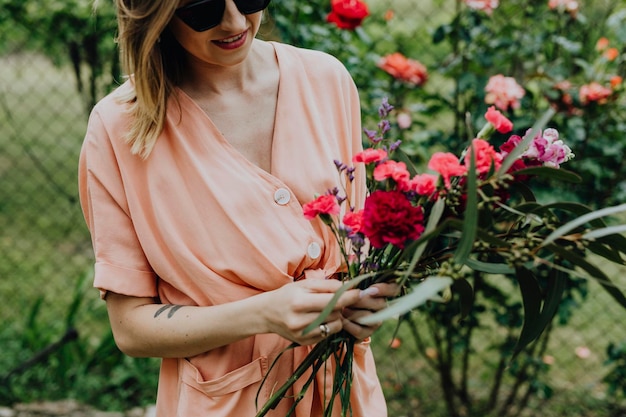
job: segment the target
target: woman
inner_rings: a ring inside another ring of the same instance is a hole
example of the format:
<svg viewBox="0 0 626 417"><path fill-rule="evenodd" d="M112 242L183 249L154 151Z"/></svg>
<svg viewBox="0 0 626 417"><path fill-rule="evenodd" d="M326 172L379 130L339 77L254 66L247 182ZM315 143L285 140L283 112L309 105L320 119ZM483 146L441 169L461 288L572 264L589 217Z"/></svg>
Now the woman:
<svg viewBox="0 0 626 417"><path fill-rule="evenodd" d="M333 159L349 161L361 146L360 110L356 88L344 67L329 55L256 39L263 13L270 0L211 0L193 1L117 0L120 49L129 80L93 108L81 154L79 173L81 204L91 233L96 258L94 283L105 299L117 345L128 355L163 357L157 401L158 417L255 416L255 397L260 405L288 378L313 345L333 333L346 330L364 343L357 344L351 405L354 416L386 416L386 408L367 341L377 326L363 327L354 320L381 309L395 288L389 285L343 294L326 323L305 335L302 330L316 318L342 283L330 277L341 268L338 246L324 224L303 219L301 204L339 183ZM331 368L320 372L297 408L296 416L320 416L332 383ZM350 192L353 203L360 205L364 197L363 177L358 175ZM302 345L285 353L261 385L273 360L292 342ZM294 400L287 397L269 416L284 416Z"/></svg>

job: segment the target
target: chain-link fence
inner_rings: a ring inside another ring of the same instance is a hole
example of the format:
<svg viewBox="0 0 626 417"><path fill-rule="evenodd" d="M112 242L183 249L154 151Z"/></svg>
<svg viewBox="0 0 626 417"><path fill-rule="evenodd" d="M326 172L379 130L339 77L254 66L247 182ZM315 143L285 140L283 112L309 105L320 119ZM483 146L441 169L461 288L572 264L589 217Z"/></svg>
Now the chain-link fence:
<svg viewBox="0 0 626 417"><path fill-rule="evenodd" d="M78 156L86 125L90 99L85 87L77 85L76 68L69 59L54 60L49 51L45 53L32 48L30 39L37 29L22 23L0 25L0 116L0 319L0 329L10 326L27 326L37 300L41 300L38 317L53 327L58 325L60 329L81 277L89 284L93 260L90 239L83 220L77 196L76 175ZM544 361L550 366L549 383L557 390L571 390L601 397L605 391L601 378L608 371L604 364L608 342L625 340L626 332L623 324L626 314L607 298L595 283L589 283L589 297L574 312L568 326L554 330ZM378 2L377 10L392 9L405 38L414 40L413 55L424 62L435 62L441 60L441 53L430 41L435 27L452 18L456 5L454 1L426 2L408 1ZM93 311L81 319L84 331L89 332L106 327L106 319L96 290L86 292L87 304ZM404 375L403 369L380 376L385 379L409 383L416 378L425 390L430 390L435 383L434 374L423 367L407 368L405 372L418 372L420 375ZM265 31L266 37L278 37L270 24ZM106 89L94 88L101 96ZM381 363L387 363L391 358L381 358ZM55 37L52 31L44 36ZM59 50L59 54L72 52Z"/></svg>

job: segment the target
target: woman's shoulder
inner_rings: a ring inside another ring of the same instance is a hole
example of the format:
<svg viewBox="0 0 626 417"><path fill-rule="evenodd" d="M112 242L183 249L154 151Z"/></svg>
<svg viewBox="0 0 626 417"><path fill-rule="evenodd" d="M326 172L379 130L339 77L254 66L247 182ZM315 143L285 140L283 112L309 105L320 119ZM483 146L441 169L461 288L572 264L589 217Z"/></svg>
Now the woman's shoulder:
<svg viewBox="0 0 626 417"><path fill-rule="evenodd" d="M337 74L348 75L348 72L343 63L331 54L318 50L309 49L298 47L288 44L276 42L270 42L274 45L276 52L284 58L288 58L302 64L305 69L309 69L316 73L323 72L332 72Z"/></svg>
<svg viewBox="0 0 626 417"><path fill-rule="evenodd" d="M134 98L134 89L130 80L127 80L118 86L112 91L98 101L92 110L92 113L96 113L114 118L118 118L127 113L130 104Z"/></svg>

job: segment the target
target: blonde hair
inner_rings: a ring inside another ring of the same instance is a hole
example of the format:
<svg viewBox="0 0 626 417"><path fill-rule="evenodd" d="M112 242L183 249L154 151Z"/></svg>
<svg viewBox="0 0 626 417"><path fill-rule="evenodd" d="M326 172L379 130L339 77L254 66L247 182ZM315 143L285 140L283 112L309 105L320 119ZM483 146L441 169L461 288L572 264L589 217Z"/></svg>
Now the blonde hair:
<svg viewBox="0 0 626 417"><path fill-rule="evenodd" d="M126 139L131 147L131 152L145 159L149 156L165 123L167 102L175 85L179 83L184 62L182 48L171 35L168 25L179 3L175 0L116 0L118 24L118 42L123 70L130 76L134 87L131 93L120 97L122 101L129 104L129 110L132 116L132 122Z"/></svg>

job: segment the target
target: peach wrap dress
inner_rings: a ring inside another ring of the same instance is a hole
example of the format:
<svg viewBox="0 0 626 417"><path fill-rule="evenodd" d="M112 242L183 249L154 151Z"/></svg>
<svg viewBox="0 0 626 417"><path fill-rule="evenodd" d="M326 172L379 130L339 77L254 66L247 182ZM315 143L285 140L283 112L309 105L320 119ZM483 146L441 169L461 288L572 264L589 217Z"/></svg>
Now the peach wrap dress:
<svg viewBox="0 0 626 417"><path fill-rule="evenodd" d="M280 74L270 172L260 169L231 146L200 107L180 89L170 98L165 126L149 158L143 160L131 154L124 138L130 122L125 106L115 97L133 87L128 82L98 103L92 111L79 162L79 186L82 207L92 238L95 255L95 288L136 297L156 297L160 303L205 306L230 302L278 288L303 275L306 279L323 279L341 268L337 245L325 224L304 219L301 205L340 183L333 159L348 162L362 148L359 98L352 78L340 62L324 53L273 43ZM275 358L290 342L275 334L260 334L191 358L162 359L157 400L157 417L253 417L256 413L255 399L260 388L258 403L262 406L274 389L286 380L311 348L299 347L284 353L261 387L261 381ZM387 410L368 343L356 345L351 403L353 417L385 417ZM323 398L332 385L332 368L322 369L295 412L297 417L321 416ZM363 175L359 175L349 191L353 202L360 206L364 197ZM284 416L292 401L286 398L269 416ZM255 117L244 108L240 117Z"/></svg>

